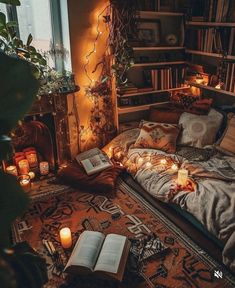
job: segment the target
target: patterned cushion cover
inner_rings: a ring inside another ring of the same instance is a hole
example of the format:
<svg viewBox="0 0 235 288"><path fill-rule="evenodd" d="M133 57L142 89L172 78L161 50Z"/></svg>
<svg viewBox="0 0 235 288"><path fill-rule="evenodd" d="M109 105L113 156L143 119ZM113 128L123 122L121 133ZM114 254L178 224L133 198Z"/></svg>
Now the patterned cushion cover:
<svg viewBox="0 0 235 288"><path fill-rule="evenodd" d="M168 153L174 153L176 150L176 141L180 131L181 126L172 124L161 123L151 122L145 122L142 127L138 138L133 146L136 148L145 148L156 149L164 151Z"/></svg>
<svg viewBox="0 0 235 288"><path fill-rule="evenodd" d="M223 115L215 110L211 109L208 115L196 115L186 112L181 115L179 122L182 126L182 132L178 144L182 145L186 145L195 147L202 148L207 145L211 145L215 143L216 135L221 125L223 119Z"/></svg>

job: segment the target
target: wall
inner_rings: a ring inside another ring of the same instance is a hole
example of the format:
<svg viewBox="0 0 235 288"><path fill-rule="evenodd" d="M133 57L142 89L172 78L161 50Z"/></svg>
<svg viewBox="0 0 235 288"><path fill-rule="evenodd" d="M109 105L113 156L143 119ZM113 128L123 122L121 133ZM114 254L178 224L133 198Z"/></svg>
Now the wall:
<svg viewBox="0 0 235 288"><path fill-rule="evenodd" d="M85 94L85 87L92 82L87 77L84 70L84 65L86 62L86 55L92 50L97 33L96 28L97 22L97 18L100 12L107 6L108 2L107 0L86 0L82 1L72 0L68 0L68 9L70 32L71 51L72 69L76 79L76 83L80 86L81 90L76 95L76 102L80 120L80 127L84 126L86 132L80 141L80 148L83 150L92 147L93 141L89 127L90 111L92 107L92 102ZM89 74L92 79L96 80L100 72L98 71L92 75L92 72L104 52L107 35L107 31L105 30L105 26L101 18L99 29L103 33L97 42L96 54L94 52L90 58L90 64L88 68Z"/></svg>

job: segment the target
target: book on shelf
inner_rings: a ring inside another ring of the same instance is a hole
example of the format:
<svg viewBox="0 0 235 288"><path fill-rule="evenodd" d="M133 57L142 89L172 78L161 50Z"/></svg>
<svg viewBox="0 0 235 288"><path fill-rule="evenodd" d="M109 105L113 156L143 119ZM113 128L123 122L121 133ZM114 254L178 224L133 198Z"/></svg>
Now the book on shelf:
<svg viewBox="0 0 235 288"><path fill-rule="evenodd" d="M222 82L224 83L222 87L222 89L230 92L235 93L235 63L230 62L226 62L225 64L226 70L225 68L225 73L223 74L221 78L222 78Z"/></svg>
<svg viewBox="0 0 235 288"><path fill-rule="evenodd" d="M72 253L64 270L64 272L68 273L79 274L90 274L94 273L94 275L101 277L117 280L121 282L123 278L127 259L129 254L130 246L130 242L126 236L115 234L108 234L106 237L103 233L94 231L84 231L82 233L77 241Z"/></svg>
<svg viewBox="0 0 235 288"><path fill-rule="evenodd" d="M87 151L81 153L76 156L75 158L79 164L83 167L88 175L91 175L97 173L113 166L113 165L108 156L98 148L94 148Z"/></svg>
<svg viewBox="0 0 235 288"><path fill-rule="evenodd" d="M192 21L196 21L203 22L201 21L212 22L234 22L235 20L235 1L233 0L198 0L193 2L191 9L191 19Z"/></svg>
<svg viewBox="0 0 235 288"><path fill-rule="evenodd" d="M185 69L183 66L182 68L176 67L168 67L161 69L151 70L152 81L152 85L154 90L165 90L179 87L184 83L185 73Z"/></svg>

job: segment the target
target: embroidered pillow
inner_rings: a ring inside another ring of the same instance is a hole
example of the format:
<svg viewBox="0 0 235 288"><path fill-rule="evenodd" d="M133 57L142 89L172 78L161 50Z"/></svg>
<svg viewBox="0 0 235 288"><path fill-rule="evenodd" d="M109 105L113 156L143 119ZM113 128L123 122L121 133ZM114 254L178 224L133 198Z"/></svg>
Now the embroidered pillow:
<svg viewBox="0 0 235 288"><path fill-rule="evenodd" d="M176 141L180 131L180 126L178 125L162 123L150 122L144 122L141 129L139 136L136 141L133 147L138 148L149 148L161 150L168 153L174 153L176 150Z"/></svg>
<svg viewBox="0 0 235 288"><path fill-rule="evenodd" d="M178 144L182 145L186 145L195 147L202 148L207 145L211 145L215 143L216 135L221 125L223 119L223 115L215 110L211 109L208 115L197 115L189 113L183 113L180 118L179 122L182 126L182 132Z"/></svg>
<svg viewBox="0 0 235 288"><path fill-rule="evenodd" d="M228 121L228 125L222 137L219 142L219 145L216 146L217 149L225 153L226 154L235 154L235 118L235 114L232 113L228 115L229 120Z"/></svg>

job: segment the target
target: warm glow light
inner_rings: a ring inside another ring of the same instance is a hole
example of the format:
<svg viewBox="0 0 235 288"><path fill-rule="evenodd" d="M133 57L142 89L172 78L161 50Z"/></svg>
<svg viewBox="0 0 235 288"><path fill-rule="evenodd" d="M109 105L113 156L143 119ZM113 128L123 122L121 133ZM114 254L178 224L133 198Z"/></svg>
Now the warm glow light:
<svg viewBox="0 0 235 288"><path fill-rule="evenodd" d="M149 162L146 163L146 168L149 168L153 165Z"/></svg>
<svg viewBox="0 0 235 288"><path fill-rule="evenodd" d="M143 158L139 158L138 160L138 164L140 164L140 166L143 162L144 161Z"/></svg>
<svg viewBox="0 0 235 288"><path fill-rule="evenodd" d="M219 84L214 87L217 89L221 89L221 88L220 84Z"/></svg>
<svg viewBox="0 0 235 288"><path fill-rule="evenodd" d="M177 184L182 186L186 186L187 185L188 175L188 170L184 169L179 169L178 173Z"/></svg>
<svg viewBox="0 0 235 288"><path fill-rule="evenodd" d="M174 163L171 167L172 170L177 171L178 170L178 166L175 164Z"/></svg>
<svg viewBox="0 0 235 288"><path fill-rule="evenodd" d="M17 171L17 167L13 165L9 166L6 168L6 173L9 174L16 176L18 175Z"/></svg>
<svg viewBox="0 0 235 288"><path fill-rule="evenodd" d="M166 165L167 164L167 160L165 159L161 159L160 163L163 165Z"/></svg>
<svg viewBox="0 0 235 288"><path fill-rule="evenodd" d="M64 228L62 228L59 233L60 235L60 239L62 247L66 249L71 247L72 243L72 237L70 228L66 227Z"/></svg>

